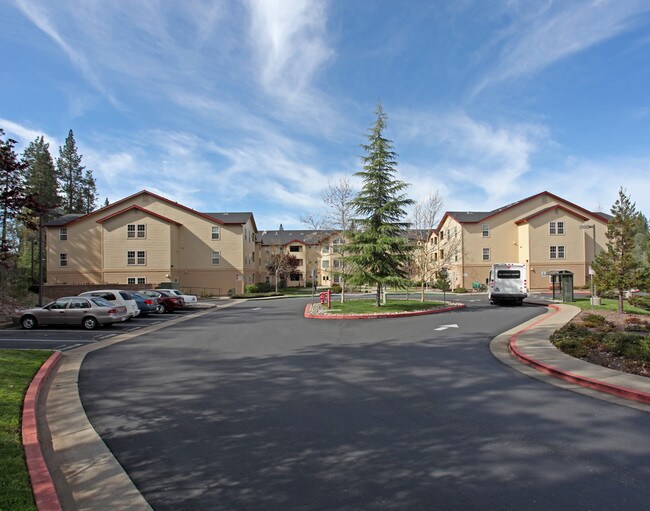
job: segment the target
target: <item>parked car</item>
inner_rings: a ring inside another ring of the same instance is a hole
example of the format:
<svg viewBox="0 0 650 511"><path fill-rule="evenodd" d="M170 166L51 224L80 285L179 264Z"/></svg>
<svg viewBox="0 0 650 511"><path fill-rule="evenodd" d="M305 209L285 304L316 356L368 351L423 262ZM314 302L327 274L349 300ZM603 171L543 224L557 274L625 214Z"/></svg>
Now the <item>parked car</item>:
<svg viewBox="0 0 650 511"><path fill-rule="evenodd" d="M157 300L159 306L157 311L158 313L167 312L172 312L179 309L183 309L184 305L181 298L174 295L168 295L163 293L162 290L140 290L139 293L143 295Z"/></svg>
<svg viewBox="0 0 650 511"><path fill-rule="evenodd" d="M140 317L145 316L149 314L154 312L158 312L160 306L157 299L151 297L145 296L137 292L129 291L130 295L134 298L140 310Z"/></svg>
<svg viewBox="0 0 650 511"><path fill-rule="evenodd" d="M164 289L160 288L162 289L157 289L157 291L167 291L179 297L183 298L185 306L189 306L197 304L197 296L193 295L188 295L183 293L179 290L173 289Z"/></svg>
<svg viewBox="0 0 650 511"><path fill-rule="evenodd" d="M29 330L41 325L79 325L90 330L95 328L99 325L108 325L127 320L129 316L126 306L114 304L100 297L62 297L42 307L26 309L18 312L12 319L15 324L19 324L25 329Z"/></svg>
<svg viewBox="0 0 650 511"><path fill-rule="evenodd" d="M136 302L128 291L113 289L102 289L100 290L95 290L81 293L79 296L95 296L100 297L116 305L122 305L126 307L129 314L130 318L136 317L141 313Z"/></svg>

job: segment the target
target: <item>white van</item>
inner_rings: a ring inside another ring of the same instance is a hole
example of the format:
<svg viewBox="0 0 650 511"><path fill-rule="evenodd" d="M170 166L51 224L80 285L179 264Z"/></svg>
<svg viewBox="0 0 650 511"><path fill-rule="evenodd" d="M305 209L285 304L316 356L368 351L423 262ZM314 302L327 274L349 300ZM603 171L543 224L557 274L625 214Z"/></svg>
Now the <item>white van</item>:
<svg viewBox="0 0 650 511"><path fill-rule="evenodd" d="M130 319L139 315L140 314L140 310L135 300L129 292L124 290L106 289L99 290L95 290L81 293L79 296L97 296L105 299L113 304L126 306Z"/></svg>
<svg viewBox="0 0 650 511"><path fill-rule="evenodd" d="M506 302L512 302L521 305L528 294L527 279L527 268L525 264L511 263L497 263L492 266L486 283L488 287L488 297L491 304L498 304Z"/></svg>

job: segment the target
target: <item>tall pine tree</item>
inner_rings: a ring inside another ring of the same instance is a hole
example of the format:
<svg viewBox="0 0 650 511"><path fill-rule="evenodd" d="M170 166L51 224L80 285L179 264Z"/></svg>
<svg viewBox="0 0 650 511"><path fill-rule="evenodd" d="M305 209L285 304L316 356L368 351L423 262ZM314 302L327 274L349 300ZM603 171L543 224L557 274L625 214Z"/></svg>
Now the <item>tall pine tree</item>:
<svg viewBox="0 0 650 511"><path fill-rule="evenodd" d="M28 166L26 170L26 181L28 189L31 193L35 195L41 208L46 209L51 209L60 205L61 199L58 194L58 190L57 175L53 159L49 151L49 143L44 142L44 137L40 136L30 143L23 153L23 158Z"/></svg>
<svg viewBox="0 0 650 511"><path fill-rule="evenodd" d="M361 146L367 154L362 157L363 169L355 174L363 180L363 188L352 203L358 217L354 221L358 231L351 235L351 240L347 247L348 255L346 259L353 269L349 281L354 284L369 284L376 287L376 306L380 307L382 288L387 285L402 285L406 278L405 265L408 259L411 246L403 233L409 226L404 220L406 213L404 208L414 202L402 193L409 185L396 179L397 165L396 154L393 150L392 142L384 137L384 132L387 126L387 117L379 101L376 112L377 118L373 127L369 129L368 143Z"/></svg>
<svg viewBox="0 0 650 511"><path fill-rule="evenodd" d="M84 176L82 193L83 213L90 213L96 208L99 195L96 188L96 182L93 176L93 170L87 169Z"/></svg>
<svg viewBox="0 0 650 511"><path fill-rule="evenodd" d="M25 172L27 165L15 152L16 141L10 138L6 139L0 138L0 211L1 217L0 262L5 263L12 247L9 238L9 229L14 219L20 219L23 214L24 209L30 205L33 198L29 193L25 181ZM0 137L4 137L4 130L0 129Z"/></svg>
<svg viewBox="0 0 650 511"><path fill-rule="evenodd" d="M59 185L63 196L63 208L66 213L85 213L85 201L83 196L84 182L84 176L83 172L85 167L81 165L82 155L79 155L77 149L74 137L73 130L70 130L65 142L64 146L59 148L59 157L57 160L57 176L59 181Z"/></svg>
<svg viewBox="0 0 650 511"><path fill-rule="evenodd" d="M595 281L596 286L602 290L614 290L618 296L618 313L623 314L623 299L625 291L638 284L643 263L634 255L635 243L635 238L638 226L638 216L635 206L622 188L619 191L619 197L611 209L612 218L609 223L606 235L607 239L607 249L599 253L594 261Z"/></svg>

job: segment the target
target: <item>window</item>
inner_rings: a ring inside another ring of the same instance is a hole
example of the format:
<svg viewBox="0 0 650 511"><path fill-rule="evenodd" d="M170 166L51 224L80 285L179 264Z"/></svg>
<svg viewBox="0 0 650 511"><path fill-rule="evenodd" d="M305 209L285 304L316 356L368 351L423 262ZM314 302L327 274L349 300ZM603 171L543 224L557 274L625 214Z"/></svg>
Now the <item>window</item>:
<svg viewBox="0 0 650 511"><path fill-rule="evenodd" d="M295 282L299 282L301 279L301 274L296 274L292 273L290 276L290 281Z"/></svg>
<svg viewBox="0 0 650 511"><path fill-rule="evenodd" d="M293 253L297 252L301 252L302 248L303 247L299 246L294 245L289 247L289 251Z"/></svg>
<svg viewBox="0 0 650 511"><path fill-rule="evenodd" d="M68 265L68 254L66 253L63 253L59 254L59 266L62 267L67 267Z"/></svg>
<svg viewBox="0 0 650 511"><path fill-rule="evenodd" d="M342 238L341 237L334 239L333 242L334 245L340 245L345 244L345 240Z"/></svg>
<svg viewBox="0 0 650 511"><path fill-rule="evenodd" d="M217 251L213 251L211 255L211 264L214 265L220 265L220 252Z"/></svg>
<svg viewBox="0 0 650 511"><path fill-rule="evenodd" d="M333 279L333 283L336 284L340 284L341 282L341 277L338 275L334 275Z"/></svg>
<svg viewBox="0 0 650 511"><path fill-rule="evenodd" d="M490 235L490 231L489 224L482 224L482 237L489 237Z"/></svg>
<svg viewBox="0 0 650 511"><path fill-rule="evenodd" d="M146 265L146 251L127 251L127 265Z"/></svg>
<svg viewBox="0 0 650 511"><path fill-rule="evenodd" d="M137 238L142 239L146 238L146 224L127 224L127 238L133 239Z"/></svg>
<svg viewBox="0 0 650 511"><path fill-rule="evenodd" d="M130 284L146 284L146 277L128 277L127 279L127 283Z"/></svg>
<svg viewBox="0 0 650 511"><path fill-rule="evenodd" d="M490 250L490 248L483 248L482 251L482 260L485 261L489 261L491 257Z"/></svg>
<svg viewBox="0 0 650 511"><path fill-rule="evenodd" d="M324 269L329 269L329 262L328 260L324 260L322 261L321 262L321 268Z"/></svg>
<svg viewBox="0 0 650 511"><path fill-rule="evenodd" d="M323 245L321 249L321 253L326 255L327 253L328 255L330 251L330 247L327 245Z"/></svg>
<svg viewBox="0 0 650 511"><path fill-rule="evenodd" d="M339 259L335 259L333 262L333 268L337 268L337 269L341 267L341 260Z"/></svg>
<svg viewBox="0 0 650 511"><path fill-rule="evenodd" d="M565 259L565 247L563 246L550 246L550 259Z"/></svg>
<svg viewBox="0 0 650 511"><path fill-rule="evenodd" d="M212 226L211 231L211 239L214 240L220 240L220 228L217 226Z"/></svg>
<svg viewBox="0 0 650 511"><path fill-rule="evenodd" d="M59 238L61 241L65 241L68 239L68 235L67 228L63 228L65 227L59 229Z"/></svg>
<svg viewBox="0 0 650 511"><path fill-rule="evenodd" d="M556 226L556 222L550 222L549 225L549 234L552 235L556 235L557 233Z"/></svg>

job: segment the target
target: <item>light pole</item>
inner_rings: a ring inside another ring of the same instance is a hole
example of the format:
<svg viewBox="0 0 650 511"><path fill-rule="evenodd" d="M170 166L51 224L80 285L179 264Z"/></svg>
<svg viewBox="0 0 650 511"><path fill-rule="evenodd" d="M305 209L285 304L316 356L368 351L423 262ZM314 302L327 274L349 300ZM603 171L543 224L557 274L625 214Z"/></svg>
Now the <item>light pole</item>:
<svg viewBox="0 0 650 511"><path fill-rule="evenodd" d="M596 253L596 241L595 237L596 231L596 224L589 224L587 225L580 225L580 229L592 229L593 231L592 235L593 243L593 247L592 262L589 268L589 272L591 283L591 300L592 310L596 304L600 304L596 296L596 291L594 283L594 277L595 273L593 269L593 261L595 261Z"/></svg>

